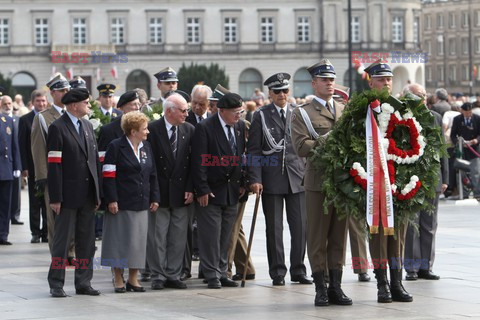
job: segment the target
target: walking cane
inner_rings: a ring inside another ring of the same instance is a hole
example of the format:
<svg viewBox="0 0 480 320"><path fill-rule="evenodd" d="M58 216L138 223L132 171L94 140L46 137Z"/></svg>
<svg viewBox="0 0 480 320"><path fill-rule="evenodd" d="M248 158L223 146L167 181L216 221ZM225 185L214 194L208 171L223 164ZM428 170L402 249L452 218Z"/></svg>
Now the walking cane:
<svg viewBox="0 0 480 320"><path fill-rule="evenodd" d="M258 209L259 206L260 194L256 194L256 197L254 209L254 213L252 218L252 222L250 232L246 258L244 266L244 270L241 285L241 287L245 287L245 283L247 272L248 267L248 263L250 256L251 249L253 240L253 236L255 228Z"/></svg>

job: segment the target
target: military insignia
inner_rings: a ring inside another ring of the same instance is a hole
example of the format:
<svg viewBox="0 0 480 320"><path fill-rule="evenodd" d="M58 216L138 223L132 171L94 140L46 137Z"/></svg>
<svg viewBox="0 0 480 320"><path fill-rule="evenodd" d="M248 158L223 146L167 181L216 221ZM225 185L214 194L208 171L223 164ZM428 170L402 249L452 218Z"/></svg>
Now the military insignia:
<svg viewBox="0 0 480 320"><path fill-rule="evenodd" d="M5 117L3 117L2 115L1 119L5 124L6 121Z"/></svg>
<svg viewBox="0 0 480 320"><path fill-rule="evenodd" d="M12 132L10 127L6 127L6 133L9 135L11 135Z"/></svg>
<svg viewBox="0 0 480 320"><path fill-rule="evenodd" d="M109 89L110 87L109 83L108 85L107 83L106 88Z"/></svg>
<svg viewBox="0 0 480 320"><path fill-rule="evenodd" d="M281 83L284 79L283 73L279 73L278 75L277 73L277 78Z"/></svg>
<svg viewBox="0 0 480 320"><path fill-rule="evenodd" d="M384 66L386 65L382 64L379 66L383 69L386 67Z"/></svg>
<svg viewBox="0 0 480 320"><path fill-rule="evenodd" d="M329 70L330 68L330 66L326 65L326 69Z"/></svg>

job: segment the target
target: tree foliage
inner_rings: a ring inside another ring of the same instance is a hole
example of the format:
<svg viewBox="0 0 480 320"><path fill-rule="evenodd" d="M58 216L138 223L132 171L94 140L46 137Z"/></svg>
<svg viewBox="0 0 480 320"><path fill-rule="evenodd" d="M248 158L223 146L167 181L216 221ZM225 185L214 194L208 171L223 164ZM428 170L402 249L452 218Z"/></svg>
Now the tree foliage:
<svg viewBox="0 0 480 320"><path fill-rule="evenodd" d="M229 79L225 72L225 69L220 67L217 63L211 63L208 67L204 64L199 65L192 63L187 67L184 62L179 70L177 75L179 79L179 89L184 91L190 94L190 93L195 85L201 83L209 86L213 91L217 84L220 84L225 87L229 89Z"/></svg>
<svg viewBox="0 0 480 320"><path fill-rule="evenodd" d="M12 82L11 79L7 78L5 78L0 72L0 86L4 87L6 89L1 93L4 95L8 95L12 97L16 94L16 92L12 86Z"/></svg>

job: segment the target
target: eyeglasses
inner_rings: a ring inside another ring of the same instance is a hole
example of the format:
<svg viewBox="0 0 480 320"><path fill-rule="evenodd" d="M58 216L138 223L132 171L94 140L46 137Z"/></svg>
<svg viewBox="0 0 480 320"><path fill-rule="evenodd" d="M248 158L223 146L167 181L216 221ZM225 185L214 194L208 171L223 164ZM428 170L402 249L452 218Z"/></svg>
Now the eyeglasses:
<svg viewBox="0 0 480 320"><path fill-rule="evenodd" d="M289 89L272 89L273 93L277 95L278 94L280 94L280 92L284 92L282 93L287 94L289 93Z"/></svg>
<svg viewBox="0 0 480 320"><path fill-rule="evenodd" d="M229 110L229 112L233 114L235 116L241 116L245 111L246 110L232 111Z"/></svg>
<svg viewBox="0 0 480 320"><path fill-rule="evenodd" d="M186 109L174 108L176 109L182 113L188 113L188 108Z"/></svg>

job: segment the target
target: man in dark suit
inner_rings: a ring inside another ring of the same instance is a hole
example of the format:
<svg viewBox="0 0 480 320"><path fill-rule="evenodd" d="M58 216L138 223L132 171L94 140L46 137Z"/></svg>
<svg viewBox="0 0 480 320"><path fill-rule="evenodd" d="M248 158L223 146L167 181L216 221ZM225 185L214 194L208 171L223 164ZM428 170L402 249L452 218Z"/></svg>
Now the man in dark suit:
<svg viewBox="0 0 480 320"><path fill-rule="evenodd" d="M200 264L209 288L218 289L224 286L232 287L239 285L234 281L227 278L227 252L232 229L236 217L238 201L245 191L243 187L243 174L241 166L241 160L245 150L245 125L243 121L239 121L243 110L241 97L233 93L227 93L218 102L218 113L197 124L192 147L192 175L194 187L199 205L197 213L199 247L200 251Z"/></svg>
<svg viewBox="0 0 480 320"><path fill-rule="evenodd" d="M65 107L61 101L63 97L70 89L69 83L64 76L57 72L49 81L46 85L49 89L53 102L52 106L35 116L32 124L31 139L31 149L33 158L33 162L35 170L35 188L39 193L43 193L45 200L45 204L47 216L48 242L50 251L52 251L54 226L55 220L54 214L49 205L50 202L48 193L47 178L48 167L47 156L47 147L48 127L56 120L60 118L65 111ZM68 256L72 259L74 256L74 246L72 243Z"/></svg>
<svg viewBox="0 0 480 320"><path fill-rule="evenodd" d="M295 109L292 113L292 140L295 152L298 156L307 158L304 179L306 194L307 228L307 251L315 285L316 295L314 301L314 306L326 306L330 304L345 305L352 305L352 300L345 295L341 287L343 268L345 261L345 251L347 231L347 219L339 220L333 207L324 208L325 195L321 189L323 178L322 173L317 170L311 160L312 150L318 146L324 144L327 136L341 116L344 106L333 99L335 79L336 75L334 67L327 58L307 69L312 77L312 84L315 94L314 99L309 103ZM329 277L329 286L327 291L325 276L328 269Z"/></svg>
<svg viewBox="0 0 480 320"><path fill-rule="evenodd" d="M435 239L438 223L438 206L440 194L444 192L448 186L448 157L441 157L441 168L438 174L438 182L435 189L436 195L431 201L434 211L422 211L417 213L415 219L415 224L419 226L417 231L414 225L410 224L407 229L405 241L404 266L407 273L405 279L411 281L420 278L430 280L438 280L441 278L432 272L432 269L435 257ZM406 89L406 93L410 93L418 97L425 103L426 93L425 89L421 86L417 84L411 84ZM440 129L443 141L445 141L442 126L442 115L432 110L431 111L434 117L434 125Z"/></svg>
<svg viewBox="0 0 480 320"><path fill-rule="evenodd" d="M100 202L99 177L99 162L97 146L93 129L91 123L83 118L88 113L89 107L89 94L88 90L81 88L70 90L62 99L62 103L66 105L67 112L59 119L50 125L48 132L47 146L48 152L48 185L50 200L50 206L55 214L55 227L52 251L52 261L48 277L50 292L53 297L67 297L63 289L65 278L65 268L67 256L67 252L73 232L75 231L76 252L75 286L77 294L92 295L97 295L101 293L91 287L91 280L93 276L93 259L95 251L95 244L94 223L95 211Z"/></svg>
<svg viewBox="0 0 480 320"><path fill-rule="evenodd" d="M100 84L97 88L99 95L98 99L101 104L99 108L101 112L104 116L110 117L112 120L120 116L122 112L113 107L114 103L114 94L116 87L114 84Z"/></svg>
<svg viewBox="0 0 480 320"><path fill-rule="evenodd" d="M21 164L20 157L14 124L12 118L8 116L0 114L0 245L11 245L12 243L8 241L10 223L11 199L13 179L16 177L20 177Z"/></svg>
<svg viewBox="0 0 480 320"><path fill-rule="evenodd" d="M461 105L461 115L456 116L453 121L450 137L453 144L456 145L458 141L458 137L462 137L464 141L464 144L469 146L478 153L480 149L479 147L480 137L480 116L472 112L472 104L468 102ZM476 156L468 147L464 146L463 151L463 158L467 160L471 160L476 158Z"/></svg>
<svg viewBox="0 0 480 320"><path fill-rule="evenodd" d="M10 208L10 217L12 225L23 225L25 222L18 220L20 219L21 205L21 177L14 177L12 185L12 196ZM11 97L5 94L1 99L1 103L0 110L1 108L1 113L10 117L13 119L14 127L16 135L15 139L16 139L18 144L18 133L19 117L13 114L13 102Z"/></svg>
<svg viewBox="0 0 480 320"><path fill-rule="evenodd" d="M191 108L185 121L195 126L202 121L210 117L210 113L208 111L210 103L209 99L212 94L211 88L205 85L195 85L192 90L191 95ZM191 271L192 259L197 260L199 259L199 253L196 216L196 211L199 204L195 203L189 207L189 220L187 238L187 246L185 252L182 280L191 277ZM200 268L199 271L199 278L203 278L203 274Z"/></svg>
<svg viewBox="0 0 480 320"><path fill-rule="evenodd" d="M307 279L304 259L306 248L306 225L305 192L302 184L305 166L304 160L295 154L291 140L290 121L293 108L288 104L289 84L290 75L286 73L277 73L268 78L264 83L269 89L269 95L274 102L261 108L254 115L250 129L247 150L250 157L260 159L268 159L265 164L261 161L257 164L254 160L248 168L248 177L250 188L254 193L262 195L262 203L266 221L267 250L269 266L269 273L274 285L280 286L285 284L284 278L287 272L283 242L283 222L284 202L286 206L286 213L291 236L290 267L291 281L306 284L312 284L311 280Z"/></svg>
<svg viewBox="0 0 480 320"><path fill-rule="evenodd" d="M147 245L147 261L151 272L152 282L151 286L153 290L159 290L165 287L184 289L188 286L181 279L184 253L186 248L188 221L189 223L188 207L193 201L193 189L190 172L191 144L194 132L194 127L185 121L188 109L187 101L180 94L172 94L163 103L165 117L150 123L149 128L150 133L148 137L156 162L158 182L160 187L161 199L158 210L154 213L149 215L149 225Z"/></svg>
<svg viewBox="0 0 480 320"><path fill-rule="evenodd" d="M34 90L31 95L31 99L33 106L33 111L21 117L19 121L19 143L23 172L23 176L28 178L29 211L30 228L32 236L31 243L47 242L47 218L45 200L43 195L36 195L35 184L35 172L32 153L31 142L31 136L32 126L35 115L47 109L48 103L46 92L42 90Z"/></svg>

